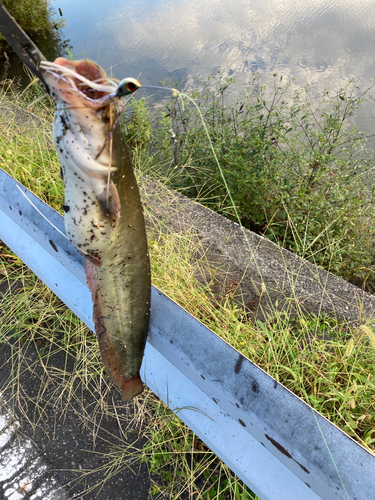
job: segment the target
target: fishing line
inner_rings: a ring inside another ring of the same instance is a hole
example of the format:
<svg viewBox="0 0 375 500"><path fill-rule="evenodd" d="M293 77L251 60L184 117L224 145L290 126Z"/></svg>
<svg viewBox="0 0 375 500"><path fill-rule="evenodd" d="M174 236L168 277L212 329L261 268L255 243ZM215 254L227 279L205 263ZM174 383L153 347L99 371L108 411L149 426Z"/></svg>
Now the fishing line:
<svg viewBox="0 0 375 500"><path fill-rule="evenodd" d="M77 79L84 83L88 86L96 90L108 93L110 93L117 89L118 85L114 80L108 79L108 85L99 84L84 77L78 73L74 70L51 62L45 61L40 62L40 68L46 70L53 70L64 75L69 75L76 79Z"/></svg>
<svg viewBox="0 0 375 500"><path fill-rule="evenodd" d="M180 94L178 90L174 88L172 88L161 86L145 85L141 85L141 88L158 89L167 90L172 92L174 98L175 97L176 97Z"/></svg>
<svg viewBox="0 0 375 500"><path fill-rule="evenodd" d="M258 273L262 281L261 286L261 294L266 293L269 301L269 305L276 314L276 310L270 296L267 288L264 283L261 271L257 263L254 252L250 244L246 234L245 229L242 224L238 211L233 199L223 171L219 161L213 144L202 113L196 101L186 94L182 93L175 89L170 89L173 93L174 97L179 97L182 99L180 101L184 111L183 102L183 98L186 98L191 101L197 110L209 142L210 148L212 152L219 170L221 176L230 201L242 232L249 250L251 254L252 259L256 267ZM245 269L244 276L247 270ZM250 261L248 265L250 267Z"/></svg>
<svg viewBox="0 0 375 500"><path fill-rule="evenodd" d="M92 104L95 109L99 109L104 107L110 103L114 99L117 97L117 93L115 92L106 95L100 98L95 99L89 97L83 92L75 86L73 87L74 83L69 81L68 83L73 86L67 89L63 89L59 88L58 91L61 93L66 93L70 94L73 92L77 92L85 100ZM59 108L62 109L84 108L86 106L71 106L66 108Z"/></svg>
<svg viewBox="0 0 375 500"><path fill-rule="evenodd" d="M106 79L105 77L92 81L87 79L76 72L65 67L51 63L47 61L45 65L48 68L42 68L48 73L52 74L56 80L56 84L61 80L70 86L72 88L66 89L58 89L60 93L67 92L78 92L80 96L97 108L103 107L110 103L117 95L119 86L116 82L119 80L112 79L107 79L110 85L101 85L96 83L97 81ZM106 93L103 97L95 99L88 96L81 90L77 86L74 81L70 80L64 76L69 75L74 78L81 80L79 85L83 84L94 90L100 91Z"/></svg>
<svg viewBox="0 0 375 500"><path fill-rule="evenodd" d="M21 189L17 184L16 186L17 188L21 193L33 207L49 224L65 238L69 241L69 238L61 231L44 215L35 205ZM87 255L89 254L82 249L79 250L81 251Z"/></svg>
<svg viewBox="0 0 375 500"><path fill-rule="evenodd" d="M95 158L95 160L97 160L103 152L105 148L109 141L112 141L113 134L120 118L124 111L122 104L122 100L120 98L118 101L118 112L113 124L113 126L110 126L110 130L108 136L105 141L103 145L97 154ZM112 120L112 116L111 114L111 118Z"/></svg>
<svg viewBox="0 0 375 500"><path fill-rule="evenodd" d="M21 189L17 184L16 186L17 188L21 193L33 207L51 226L55 229L64 237L69 240L69 238L54 225L35 205Z"/></svg>
<svg viewBox="0 0 375 500"><path fill-rule="evenodd" d="M112 164L113 144L113 138L112 136L115 125L112 126L112 121L113 117L112 112L112 105L111 103L109 107L110 109L110 127L112 134L110 134L109 145L109 162L107 178L107 197L106 195L107 201L107 209L109 213L109 192L110 184L111 168ZM111 226L111 221L110 217L109 217ZM117 120L115 118L115 124ZM103 148L103 150L105 146L104 144Z"/></svg>
<svg viewBox="0 0 375 500"><path fill-rule="evenodd" d="M326 446L331 459L333 463L340 481L348 500L350 500L350 497L346 489L335 461L325 437L318 420L315 414L315 412L312 407L311 410L315 419L317 425L322 436L324 442Z"/></svg>

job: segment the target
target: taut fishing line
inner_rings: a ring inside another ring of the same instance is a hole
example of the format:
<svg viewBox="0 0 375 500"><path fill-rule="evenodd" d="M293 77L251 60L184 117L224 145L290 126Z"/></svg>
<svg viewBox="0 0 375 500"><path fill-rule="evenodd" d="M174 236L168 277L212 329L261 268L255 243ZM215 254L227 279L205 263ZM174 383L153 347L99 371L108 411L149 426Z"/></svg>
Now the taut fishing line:
<svg viewBox="0 0 375 500"><path fill-rule="evenodd" d="M251 246L247 237L245 229L242 224L238 211L233 199L223 171L220 164L202 113L196 101L188 95L184 93L181 93L175 89L168 89L173 92L173 96L177 98L180 97L181 99L180 101L184 112L183 98L188 99L196 108L200 118L209 142L210 148L212 152L214 157L224 184L226 190L235 214L249 250L251 254L251 257L254 262L259 275L262 281L261 286L262 293L266 293L270 306L275 313L276 311L268 291L263 281L262 274L255 257L255 254Z"/></svg>
<svg viewBox="0 0 375 500"><path fill-rule="evenodd" d="M26 199L41 216L57 231L65 238L69 241L69 238L51 222L36 206L21 189L17 184L16 186L17 188ZM87 255L87 253L83 250L81 248L81 251Z"/></svg>
<svg viewBox="0 0 375 500"><path fill-rule="evenodd" d="M183 111L184 109L183 97L187 99L195 106L200 117L201 121L209 142L210 147L216 162L226 190L242 232L262 282L262 289L266 294L269 300L270 305L275 312L276 312L266 287L263 288L263 280L261 271L257 263L254 252L247 237L245 229L242 225L239 215L224 174L219 161L202 113L196 101L186 94L178 92L176 89L171 89L174 97L180 97ZM338 476L341 484L345 492L347 499L350 500L349 496L342 479L336 463L320 425L312 407L311 409L315 420L319 430L329 454Z"/></svg>
<svg viewBox="0 0 375 500"><path fill-rule="evenodd" d="M348 500L350 500L349 494L348 493L346 489L335 461L328 444L325 437L318 420L315 414L315 412L313 408L311 408L314 418L321 434L331 459L333 463L340 481L345 493Z"/></svg>

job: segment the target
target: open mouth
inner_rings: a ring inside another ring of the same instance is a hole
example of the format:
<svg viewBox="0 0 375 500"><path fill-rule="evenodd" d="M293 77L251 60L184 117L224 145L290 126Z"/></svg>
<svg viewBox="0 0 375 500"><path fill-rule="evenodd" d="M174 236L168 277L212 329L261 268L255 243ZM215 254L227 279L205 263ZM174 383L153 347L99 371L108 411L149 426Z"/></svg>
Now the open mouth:
<svg viewBox="0 0 375 500"><path fill-rule="evenodd" d="M91 61L84 59L85 60L76 61L74 65L77 74L92 82L100 84L107 84L107 79L105 73L101 69L101 68ZM80 80L75 77L75 83L78 89L84 94L91 99L95 100L100 99L109 93L92 87Z"/></svg>
<svg viewBox="0 0 375 500"><path fill-rule="evenodd" d="M59 57L53 62L44 61L40 64L40 68L46 75L51 74L56 80L54 85L61 81L75 88L86 98L94 104L97 101L105 104L107 99L111 99L116 95L117 85L113 80L108 78L103 70L94 62L86 59L74 61Z"/></svg>
<svg viewBox="0 0 375 500"><path fill-rule="evenodd" d="M94 62L86 59L73 61L60 57L53 62L42 61L39 67L47 82L46 84L56 88L61 93L65 92L65 96L73 93L84 98L86 102L85 104L96 109L102 108L109 104L113 99L130 95L140 88L141 84L135 78L125 78L119 82L118 80L107 77L103 69ZM48 82L51 76L53 80ZM62 81L61 85L57 84Z"/></svg>

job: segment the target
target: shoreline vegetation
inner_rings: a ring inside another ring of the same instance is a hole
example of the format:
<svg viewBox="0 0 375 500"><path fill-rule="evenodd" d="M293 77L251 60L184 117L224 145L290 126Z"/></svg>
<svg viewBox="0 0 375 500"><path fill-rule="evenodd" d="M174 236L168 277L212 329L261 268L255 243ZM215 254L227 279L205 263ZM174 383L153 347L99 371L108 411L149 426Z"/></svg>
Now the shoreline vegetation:
<svg viewBox="0 0 375 500"><path fill-rule="evenodd" d="M325 92L317 107L310 105L308 89L295 91L276 74L270 87L260 86L256 75L233 105L225 106L225 91L233 81L218 74L205 82L191 96L197 99L242 223L305 258L371 291L375 285L373 154L365 135L350 125L350 116L370 97L371 88L361 92L354 80L338 92ZM190 234L166 234L161 230L149 234L153 283L210 328L369 450L375 452L375 335L371 321L353 326L326 316L301 315L291 318L285 312L272 314L263 321L251 322L245 313L231 301L229 294L219 302L212 292L214 273L204 285L196 279L196 272L204 259L204 252ZM0 298L3 320L0 328L1 342L10 346L13 375L3 392L17 412L35 426L43 426L43 414L50 405L57 405L64 413L80 396L79 389L91 382L95 414L122 411L125 407L120 402L110 411L106 400L110 383L101 365L96 338L2 243L0 269L3 284L22 283L17 292L3 294ZM125 441L115 445L102 472L103 482L114 476L130 458L133 464L146 463L153 478L151 492L154 497L247 500L256 497L187 427L149 391L134 403L136 410L130 427L137 429L137 439L146 438L143 447L137 448ZM129 101L122 123L130 146L138 176L149 175L233 219L233 211L200 121L194 109L175 100L167 104L165 110L155 114L144 99ZM63 185L58 176L60 166L51 140L52 106L36 81L23 91L13 92L13 82L4 83L0 97L0 167L62 214ZM21 390L18 368L21 363L24 370L42 367L44 375L38 394L28 394ZM73 360L73 369L64 373L54 370L50 362L51 352ZM91 428L92 420L82 399L81 425ZM37 349L38 359L29 366L27 351L31 344ZM90 475L93 471L77 471L77 482ZM37 409L32 416L26 411L29 405Z"/></svg>
<svg viewBox="0 0 375 500"><path fill-rule="evenodd" d="M51 4L51 0L2 0L4 6L15 20L37 45L47 58L52 60L70 49L69 40L65 40L60 30L65 24L65 20L61 17L62 13L57 18L57 13ZM22 64L16 55L12 50L0 32L0 67L2 68L0 72L0 85L6 85L7 77L9 76L17 81L22 81L23 85L27 86L29 82L29 75L22 72Z"/></svg>
<svg viewBox="0 0 375 500"><path fill-rule="evenodd" d="M220 164L220 170L213 156L207 136L197 111L186 102L184 109L180 101L174 100L156 118L145 100L130 102L126 127L128 141L140 162L155 176L173 188L304 258L371 293L375 288L374 218L375 214L374 152L368 138L372 136L351 125L351 120L357 110L373 97L373 85L361 91L358 81L351 79L346 86L335 92L325 90L318 101L312 104L308 86L294 91L291 82L284 82L283 77L273 73L271 85L261 85L256 73L233 104L225 105L225 92L235 81L234 77L224 78L219 73L204 81L190 95L198 101ZM179 85L174 82L165 82L171 87ZM230 192L230 200L223 176Z"/></svg>
<svg viewBox="0 0 375 500"><path fill-rule="evenodd" d="M51 17L55 13L48 0L2 0L4 6L22 28L29 36L34 37L36 36L43 37L50 35L51 30L57 30L64 25L64 20L52 20ZM4 38L0 32L0 48L2 52L7 46Z"/></svg>

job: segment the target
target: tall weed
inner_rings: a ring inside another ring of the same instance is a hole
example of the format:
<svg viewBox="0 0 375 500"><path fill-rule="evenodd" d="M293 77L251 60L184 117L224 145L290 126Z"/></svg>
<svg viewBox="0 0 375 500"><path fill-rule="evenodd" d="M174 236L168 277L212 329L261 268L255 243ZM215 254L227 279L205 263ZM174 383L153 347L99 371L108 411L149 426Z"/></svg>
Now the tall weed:
<svg viewBox="0 0 375 500"><path fill-rule="evenodd" d="M370 96L371 87L361 92L354 80L333 94L325 91L316 105L311 104L308 86L294 91L291 82L284 83L283 78L273 74L273 85L260 85L258 74L254 76L233 105L226 105L224 97L228 87L234 83L234 78L212 77L200 84L201 90L191 91L191 96L198 101L233 199L243 225L260 233L305 258L356 284L374 283L375 273L373 244L375 229L372 221L375 215L373 175L373 151L365 134L352 126L350 121L355 112ZM172 166L176 173L169 182L170 186L192 197L199 196L200 201L224 215L234 218L234 212L197 111L189 106L182 107L179 101L173 100L155 121L145 101L131 104L133 114L127 122L128 134L132 133L132 139L149 159L147 172L152 174L154 168L160 178L160 165Z"/></svg>

